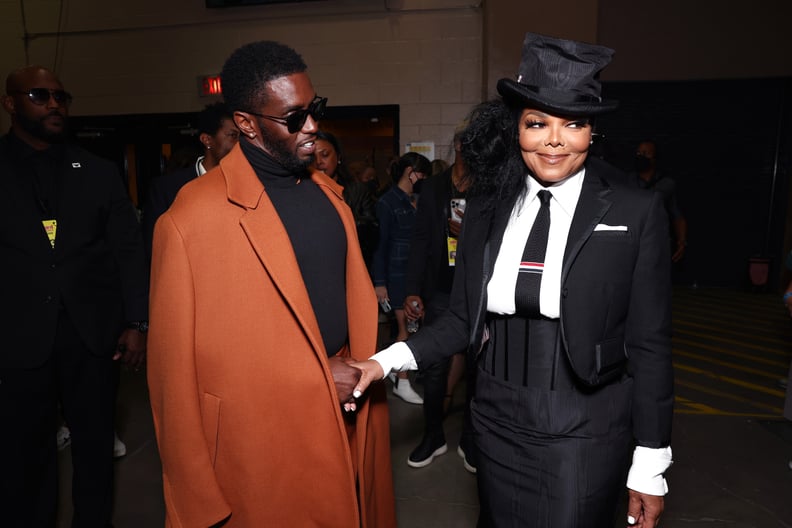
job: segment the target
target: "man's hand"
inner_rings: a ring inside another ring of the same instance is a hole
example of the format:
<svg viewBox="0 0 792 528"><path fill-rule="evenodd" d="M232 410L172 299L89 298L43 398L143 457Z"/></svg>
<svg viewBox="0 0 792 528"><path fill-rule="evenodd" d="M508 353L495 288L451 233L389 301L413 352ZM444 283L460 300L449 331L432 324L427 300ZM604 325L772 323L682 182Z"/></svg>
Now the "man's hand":
<svg viewBox="0 0 792 528"><path fill-rule="evenodd" d="M630 489L627 512L628 516L627 521L627 526L633 528L653 528L658 525L660 516L664 508L664 497L641 493Z"/></svg>
<svg viewBox="0 0 792 528"><path fill-rule="evenodd" d="M419 319L423 317L424 307L421 297L416 295L409 295L405 298L404 305L404 309L407 319L411 320L415 320ZM412 302L416 302L417 304L415 307Z"/></svg>
<svg viewBox="0 0 792 528"><path fill-rule="evenodd" d="M147 334L133 328L124 330L118 340L117 345L117 350L113 356L113 360L122 360L125 366L133 369L137 371L144 365L146 357L147 339Z"/></svg>
<svg viewBox="0 0 792 528"><path fill-rule="evenodd" d="M457 221L449 218L448 223L449 232L451 236L458 238L461 232L461 221ZM456 214L460 216L460 218L464 217L464 212L458 209L455 209Z"/></svg>
<svg viewBox="0 0 792 528"><path fill-rule="evenodd" d="M676 248L672 256L672 262L676 263L681 260L685 253L686 248L686 244L683 240L677 243Z"/></svg>
<svg viewBox="0 0 792 528"><path fill-rule="evenodd" d="M339 400L346 410L354 411L356 407L352 394L361 377L361 371L352 366L354 359L336 356L328 358L328 365L332 374ZM346 409L349 404L350 408Z"/></svg>

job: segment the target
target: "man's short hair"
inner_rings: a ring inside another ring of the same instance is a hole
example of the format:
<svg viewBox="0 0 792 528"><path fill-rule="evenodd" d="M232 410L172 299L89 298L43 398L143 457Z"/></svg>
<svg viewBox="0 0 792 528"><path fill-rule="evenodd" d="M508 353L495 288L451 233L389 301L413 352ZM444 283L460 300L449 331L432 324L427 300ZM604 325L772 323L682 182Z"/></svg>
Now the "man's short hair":
<svg viewBox="0 0 792 528"><path fill-rule="evenodd" d="M272 41L260 41L247 44L234 51L224 64L221 74L221 81L223 94L226 104L231 111L252 111L267 102L266 84L274 79L293 74L304 72L307 68L301 56L293 49L283 44Z"/></svg>
<svg viewBox="0 0 792 528"><path fill-rule="evenodd" d="M206 105L204 109L200 113L198 117L198 131L199 135L205 133L213 137L222 127L224 120L231 120L233 117L231 112L225 103L219 101L214 103Z"/></svg>

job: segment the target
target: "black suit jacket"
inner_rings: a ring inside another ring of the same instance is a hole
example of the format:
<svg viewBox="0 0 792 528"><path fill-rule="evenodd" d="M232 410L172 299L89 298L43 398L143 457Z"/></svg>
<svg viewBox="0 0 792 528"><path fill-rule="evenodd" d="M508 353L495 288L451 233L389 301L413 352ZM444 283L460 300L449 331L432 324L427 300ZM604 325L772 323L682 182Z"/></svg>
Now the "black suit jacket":
<svg viewBox="0 0 792 528"><path fill-rule="evenodd" d="M669 445L673 399L673 382L670 335L670 259L666 216L660 195L627 187L621 172L599 160L589 159L582 189L569 232L561 279L560 322L562 346L574 371L583 385L595 388L614 381L626 374L634 378L633 417L634 435L639 444L650 448ZM487 288L511 210L516 200L501 202L494 211L482 212L475 199L469 199L458 250L456 275L451 297L451 308L437 324L429 325L407 341L421 368L468 345L475 354L481 349L487 302ZM602 226L625 226L627 231L603 230Z"/></svg>
<svg viewBox="0 0 792 528"><path fill-rule="evenodd" d="M65 309L84 342L93 354L108 355L114 353L117 340L127 321L147 320L148 276L141 234L135 211L116 168L113 164L74 146L66 146L58 189L57 233L55 247L51 246L41 222L42 218L30 189L29 175L19 174L11 149L17 148L6 135L0 141L0 273L5 279L0 287L0 333L4 341L0 351L0 368L30 368L43 364L52 352L60 306Z"/></svg>
<svg viewBox="0 0 792 528"><path fill-rule="evenodd" d="M188 182L198 177L195 166L190 166L161 176L152 180L147 195L142 214L141 221L147 256L150 260L154 227L158 218L171 206L179 190Z"/></svg>
<svg viewBox="0 0 792 528"><path fill-rule="evenodd" d="M448 265L447 249L448 221L452 185L451 180L451 167L444 172L425 181L418 203L413 231L410 243L406 281L406 294L422 296L424 302L430 302L438 287L442 268Z"/></svg>

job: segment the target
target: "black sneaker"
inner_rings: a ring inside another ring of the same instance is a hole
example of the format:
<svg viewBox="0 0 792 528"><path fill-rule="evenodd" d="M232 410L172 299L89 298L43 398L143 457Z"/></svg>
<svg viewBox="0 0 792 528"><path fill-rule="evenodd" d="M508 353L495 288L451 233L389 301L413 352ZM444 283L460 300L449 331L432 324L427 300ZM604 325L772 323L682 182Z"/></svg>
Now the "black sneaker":
<svg viewBox="0 0 792 528"><path fill-rule="evenodd" d="M463 459L463 464L466 470L473 474L477 474L476 451L470 438L463 435L457 450L457 454Z"/></svg>
<svg viewBox="0 0 792 528"><path fill-rule="evenodd" d="M421 442L413 451L408 458L407 462L409 466L416 468L424 467L432 463L434 457L447 453L447 445L442 437L440 438L425 436Z"/></svg>

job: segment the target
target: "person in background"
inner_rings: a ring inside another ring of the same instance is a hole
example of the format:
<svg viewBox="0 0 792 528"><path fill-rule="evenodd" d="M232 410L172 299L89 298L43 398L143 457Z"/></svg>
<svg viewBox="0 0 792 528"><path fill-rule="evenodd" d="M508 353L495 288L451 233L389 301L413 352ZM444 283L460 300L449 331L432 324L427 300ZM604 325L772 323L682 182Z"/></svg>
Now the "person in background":
<svg viewBox="0 0 792 528"><path fill-rule="evenodd" d="M379 241L373 257L372 272L376 295L381 306L390 306L385 311L393 310L397 328L395 341L404 341L408 335L404 304L406 293L406 281L408 254L416 213L416 199L414 192L416 184L427 177L431 170L430 161L422 155L412 152L408 152L399 158L391 167L392 186L377 202L376 209L379 226ZM423 399L413 388L406 372L400 372L392 377L394 394L411 404L423 404Z"/></svg>
<svg viewBox="0 0 792 528"><path fill-rule="evenodd" d="M202 175L218 165L220 161L239 141L239 131L233 121L232 114L223 102L216 102L206 106L198 115L198 137L203 149L203 154L191 162L189 166L154 179L149 187L141 219L147 252L150 259L154 226L160 215L169 208L178 192L184 184Z"/></svg>
<svg viewBox="0 0 792 528"><path fill-rule="evenodd" d="M443 173L449 168L449 164L443 159L438 158L431 161L431 173L430 177L432 177Z"/></svg>
<svg viewBox="0 0 792 528"><path fill-rule="evenodd" d="M444 171L426 180L418 204L409 250L404 308L408 321L423 320L423 324L437 320L449 307L449 298L454 277L457 242L464 214L466 192L470 184L460 152L462 127L454 135L453 142L455 150L454 163ZM425 467L433 461L434 457L446 453L447 447L443 426L444 415L450 405L454 386L465 370L464 347L451 357L421 371L424 393L424 432L421 442L409 455L407 465L417 468ZM475 473L475 457L469 424L469 406L465 405L465 427L457 451L468 471ZM469 378L467 389L471 394L474 381Z"/></svg>
<svg viewBox="0 0 792 528"><path fill-rule="evenodd" d="M9 73L1 105L11 118L11 131L0 140L0 217L0 268L6 278L0 297L0 330L4 338L0 354L0 483L0 524L7 527L56 526L58 494L58 468L56 438L59 407L71 435L73 528L111 526L113 505L113 461L115 408L120 362L137 371L146 359L148 277L144 247L135 210L116 166L68 142L68 111L72 98L54 72L39 66L29 66Z"/></svg>
<svg viewBox="0 0 792 528"><path fill-rule="evenodd" d="M667 488L664 473L671 463L670 445L674 392L671 352L671 299L668 225L661 195L627 186L624 173L588 155L595 116L615 110L619 103L602 97L599 73L610 61L613 51L603 46L527 33L516 78L500 80L496 86L501 98L478 107L462 137L462 157L473 181L461 233L449 311L405 342L396 343L356 366L364 371L353 395L361 397L368 384L395 370L423 369L467 346L478 368L471 410L475 438L481 527L546 526L561 528L613 526L625 479L628 490L627 525L645 528L657 526Z"/></svg>
<svg viewBox="0 0 792 528"><path fill-rule="evenodd" d="M788 377L781 385L786 391L786 395L783 415L788 420L792 421L792 389L789 388L792 384L792 363L791 361ZM792 317L792 281L790 281L783 296L783 302L791 317ZM792 470L792 459L790 459L788 463L789 470Z"/></svg>
<svg viewBox="0 0 792 528"><path fill-rule="evenodd" d="M392 528L396 525L390 454L388 406L384 386L343 412L361 372L348 364L371 354L377 346L377 300L356 239L354 218L343 200L341 187L320 171L308 170L314 160L317 130L328 100L317 95L302 58L294 49L277 42L263 41L242 45L227 58L221 74L224 97L242 137L215 169L185 185L155 227L152 259L150 343L148 381L155 430L161 458L167 526L230 528L329 526L335 527Z"/></svg>
<svg viewBox="0 0 792 528"><path fill-rule="evenodd" d="M678 262L683 258L687 245L687 236L688 228L686 219L678 203L675 181L657 169L657 150L656 143L651 140L644 140L637 145L635 160L635 172L632 180L641 188L654 190L662 195L667 214L669 218L672 238L672 262Z"/></svg>
<svg viewBox="0 0 792 528"><path fill-rule="evenodd" d="M333 134L319 130L317 135L315 161L313 168L323 172L343 187L343 195L345 201L352 211L355 220L359 242L366 266L370 271L373 253L376 248L379 233L379 229L376 214L376 199L370 187L361 182L355 181L350 174L344 162L341 147L336 137Z"/></svg>

